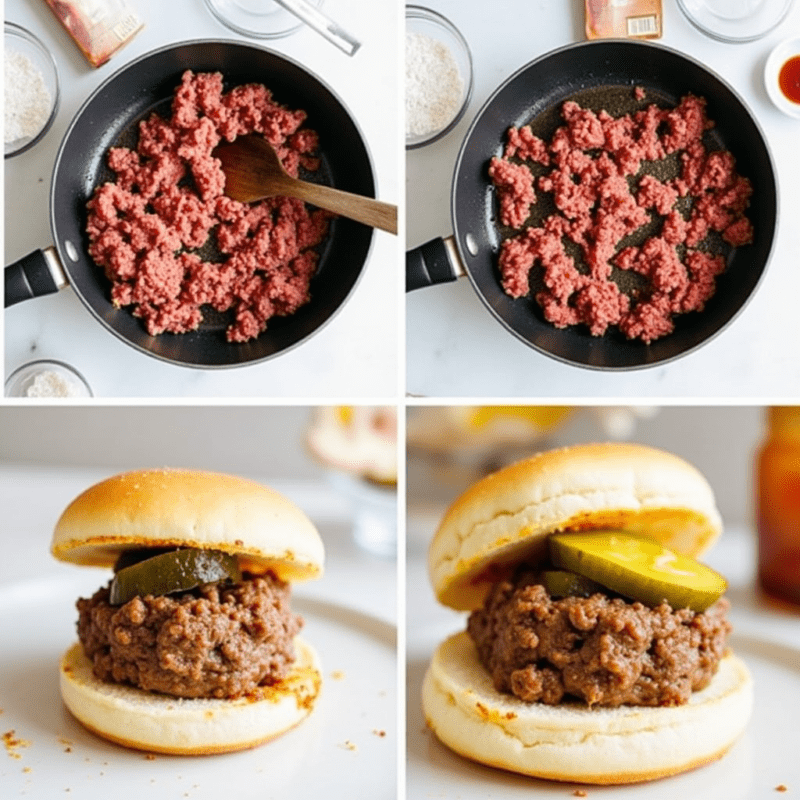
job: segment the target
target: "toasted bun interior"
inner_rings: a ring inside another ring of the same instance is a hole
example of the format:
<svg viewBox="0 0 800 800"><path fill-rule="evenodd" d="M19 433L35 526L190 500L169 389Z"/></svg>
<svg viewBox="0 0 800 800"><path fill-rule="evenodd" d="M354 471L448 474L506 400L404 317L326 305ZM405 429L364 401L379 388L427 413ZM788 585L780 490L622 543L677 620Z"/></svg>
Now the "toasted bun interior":
<svg viewBox="0 0 800 800"><path fill-rule="evenodd" d="M449 508L431 542L428 562L431 581L439 601L458 610L470 610L480 607L492 583L509 572L512 566L523 559L537 561L545 555L547 536L557 531L614 528L646 534L679 552L695 557L705 552L721 532L721 520L711 488L699 470L673 454L637 444L615 443L586 445L545 452L495 472L468 488Z"/></svg>
<svg viewBox="0 0 800 800"><path fill-rule="evenodd" d="M550 706L539 703L525 703L513 696L497 693L488 674L479 662L474 645L464 631L445 640L436 651L423 683L423 709L429 726L443 743L463 756L487 765L551 780L604 784L621 784L655 779L682 772L720 758L743 732L752 711L753 695L751 678L745 664L732 654L723 659L711 685L694 694L687 705L671 707L645 707L591 708L579 703Z"/></svg>
<svg viewBox="0 0 800 800"><path fill-rule="evenodd" d="M189 755L203 755L229 752L255 747L277 737L299 723L311 712L321 687L320 667L316 651L300 637L295 642L297 657L293 670L282 682L234 700L178 698L102 681L94 676L91 663L77 642L63 655L60 666L60 691L66 707L88 729L100 736L127 747L161 753Z"/></svg>
<svg viewBox="0 0 800 800"><path fill-rule="evenodd" d="M258 575L272 569L283 580L304 580L319 577L323 571L324 553L322 541L313 523L297 506L277 492L257 482L213 472L175 469L150 469L116 475L87 489L68 506L56 524L51 547L53 555L60 560L83 565L112 567L122 550L150 546L184 546L216 549L237 554L243 568Z"/></svg>

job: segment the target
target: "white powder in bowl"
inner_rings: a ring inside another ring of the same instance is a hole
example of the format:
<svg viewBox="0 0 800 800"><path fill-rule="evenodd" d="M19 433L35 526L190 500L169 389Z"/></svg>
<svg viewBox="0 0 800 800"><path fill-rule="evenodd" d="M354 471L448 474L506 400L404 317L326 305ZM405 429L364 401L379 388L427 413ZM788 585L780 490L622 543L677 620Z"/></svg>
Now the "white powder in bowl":
<svg viewBox="0 0 800 800"><path fill-rule="evenodd" d="M406 136L422 136L436 132L447 126L457 114L461 105L464 88L464 82L452 51L445 43L424 34L406 32Z"/></svg>
<svg viewBox="0 0 800 800"><path fill-rule="evenodd" d="M35 137L47 122L51 109L52 99L43 75L33 62L24 54L6 47L4 60L5 78L4 111L5 144Z"/></svg>
<svg viewBox="0 0 800 800"><path fill-rule="evenodd" d="M33 382L29 385L26 391L26 397L33 397L46 398L53 397L77 397L83 394L78 386L68 378L52 370L44 370L36 375Z"/></svg>

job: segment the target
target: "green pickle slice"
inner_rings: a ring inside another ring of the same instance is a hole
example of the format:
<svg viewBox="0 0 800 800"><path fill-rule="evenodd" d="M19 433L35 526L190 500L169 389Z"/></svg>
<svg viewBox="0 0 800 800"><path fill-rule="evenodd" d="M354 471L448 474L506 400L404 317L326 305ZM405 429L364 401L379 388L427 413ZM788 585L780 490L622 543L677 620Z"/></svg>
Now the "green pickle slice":
<svg viewBox="0 0 800 800"><path fill-rule="evenodd" d="M134 565L158 555L169 552L173 552L178 548L172 547L152 547L150 548L143 548L127 550L122 551L113 567L115 574L123 569Z"/></svg>
<svg viewBox="0 0 800 800"><path fill-rule="evenodd" d="M112 580L109 601L112 605L122 605L137 596L162 595L190 590L204 584L225 580L240 581L241 577L237 556L219 551L185 548L159 554L120 569Z"/></svg>
<svg viewBox="0 0 800 800"><path fill-rule="evenodd" d="M545 570L541 576L542 584L552 598L560 598L573 596L578 597L589 597L593 594L604 589L598 583L574 572L562 570Z"/></svg>
<svg viewBox="0 0 800 800"><path fill-rule="evenodd" d="M638 535L620 531L607 530L576 533L563 533L551 535L549 539L550 557L555 566L572 571L598 583L624 596L653 607L665 601L674 609L689 608L697 612L705 611L726 591L727 584L724 578L712 569L687 556L675 553L654 540Z"/></svg>

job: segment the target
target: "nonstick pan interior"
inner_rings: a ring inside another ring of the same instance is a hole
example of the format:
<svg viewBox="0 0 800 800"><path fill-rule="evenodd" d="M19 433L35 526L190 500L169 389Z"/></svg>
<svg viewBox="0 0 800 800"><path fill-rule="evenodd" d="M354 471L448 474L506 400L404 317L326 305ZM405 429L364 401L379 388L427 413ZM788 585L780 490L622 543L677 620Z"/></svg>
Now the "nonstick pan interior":
<svg viewBox="0 0 800 800"><path fill-rule="evenodd" d="M472 282L487 307L511 333L543 353L569 363L599 369L629 369L667 362L698 347L723 329L745 305L763 276L773 243L777 212L777 192L773 165L762 132L740 99L721 79L695 61L661 46L637 42L607 41L573 45L551 52L514 73L487 101L468 132L456 166L452 196L453 223L459 251ZM615 330L593 338L584 325L559 330L544 319L539 306L531 298L512 299L502 291L496 262L504 232L498 224L496 198L487 173L490 157L502 154L507 128L531 123L537 135L548 137L560 122L559 109L565 100L574 98L597 111L605 107L614 117L652 102L674 107L688 92L706 98L709 117L716 122L707 142L712 149L726 148L735 155L738 172L752 181L754 191L748 213L755 230L754 244L732 250L725 273L717 279L717 291L703 311L677 316L675 332L650 344L629 340ZM633 98L635 86L645 89L646 98L642 104Z"/></svg>
<svg viewBox="0 0 800 800"><path fill-rule="evenodd" d="M311 301L291 316L271 319L265 332L250 342L235 345L224 340L228 317L211 311L197 331L185 334L148 335L141 322L127 310L115 308L110 301L110 285L87 254L86 204L96 185L114 176L107 169L105 156L109 146L135 144L138 122L154 111L168 114L172 96L185 70L222 72L226 90L239 84L255 82L268 86L276 100L293 109L303 109L308 113L307 125L319 133L321 168L308 178L374 198L375 186L370 158L361 133L344 105L328 87L298 64L263 48L230 41L197 41L161 49L130 63L99 87L85 103L70 126L56 160L51 195L51 219L56 245L72 286L93 314L110 330L132 346L161 359L195 367L228 367L264 360L292 348L319 330L341 307L358 281L370 249L373 233L370 228L342 218L332 221L330 232L323 244L318 270L311 284Z"/></svg>

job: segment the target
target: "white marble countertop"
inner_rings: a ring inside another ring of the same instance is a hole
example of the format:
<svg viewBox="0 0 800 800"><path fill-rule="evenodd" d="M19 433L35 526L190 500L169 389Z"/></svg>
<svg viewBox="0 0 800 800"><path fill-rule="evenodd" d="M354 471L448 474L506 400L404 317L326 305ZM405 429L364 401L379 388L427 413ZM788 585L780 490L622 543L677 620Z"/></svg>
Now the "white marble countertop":
<svg viewBox="0 0 800 800"><path fill-rule="evenodd" d="M5 462L0 465L0 505L3 509L3 525L0 535L3 557L0 561L0 587L7 589L12 585L50 579L54 581L84 574L85 578L77 577L89 592L106 583L111 572L68 565L56 561L49 553L51 535L59 515L71 500L90 485L109 476L113 471L90 468L77 469L18 465ZM267 476L248 475L286 495L307 513L320 531L326 550L325 574L320 580L293 585L293 593L297 596L349 608L393 625L397 625L397 564L395 560L371 555L355 545L351 534L352 520L349 504L325 481L284 481Z"/></svg>
<svg viewBox="0 0 800 800"><path fill-rule="evenodd" d="M800 383L800 361L797 357L798 316L794 308L800 282L797 266L800 249L800 228L794 222L800 214L800 174L796 154L800 133L800 121L775 109L764 88L763 69L771 49L782 40L800 33L800 3L796 3L782 25L760 41L737 45L719 43L698 32L684 17L674 0L664 0L664 35L658 42L699 60L726 79L744 99L765 132L777 169L780 195L779 230L767 274L753 300L725 331L695 352L668 365L622 373L608 373L564 365L529 348L507 332L485 308L468 279L409 293L406 306L407 391L414 395L449 397L698 397L797 397ZM415 247L435 237L451 235L450 188L457 153L471 122L493 90L518 68L551 49L584 39L582 3L553 3L546 0L503 0L494 4L463 3L458 0L430 0L424 3L451 18L470 44L474 61L475 87L471 103L459 125L442 140L407 154L407 246Z"/></svg>
<svg viewBox="0 0 800 800"><path fill-rule="evenodd" d="M111 397L395 397L399 384L399 326L402 304L401 273L402 239L377 231L362 278L352 295L329 324L299 347L263 363L234 369L198 370L168 364L142 354L118 340L94 320L71 289L16 305L5 313L5 375L33 358L55 358L74 365L88 380L96 397ZM60 71L62 99L55 123L40 143L27 152L5 161L5 263L53 243L48 210L51 173L60 142L74 114L95 87L134 58L171 42L207 38L257 42L232 33L214 18L201 0L131 0L145 21L145 28L104 66L92 70L43 2L5 1L5 18L35 32L53 53ZM363 43L354 57L347 56L308 28L264 45L301 63L334 89L360 126L372 155L379 199L399 205L402 150L398 96L400 8L390 3L367 3L356 0L325 0L324 10Z"/></svg>

